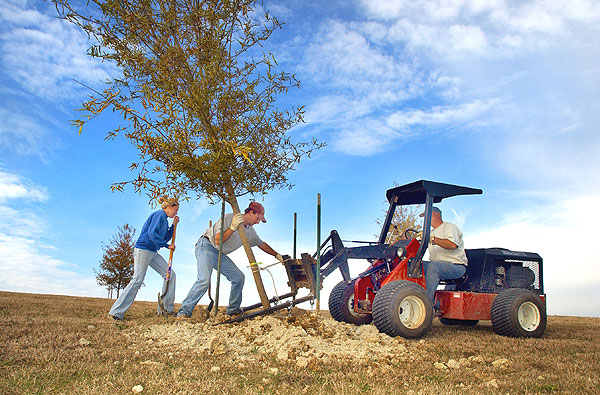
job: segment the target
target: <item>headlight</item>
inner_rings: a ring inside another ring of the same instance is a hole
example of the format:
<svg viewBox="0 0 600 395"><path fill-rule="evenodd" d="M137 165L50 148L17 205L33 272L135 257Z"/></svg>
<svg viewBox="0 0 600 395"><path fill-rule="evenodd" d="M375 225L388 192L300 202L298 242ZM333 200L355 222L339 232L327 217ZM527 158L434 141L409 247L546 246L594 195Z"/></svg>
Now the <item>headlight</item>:
<svg viewBox="0 0 600 395"><path fill-rule="evenodd" d="M401 258L405 255L406 251L404 247L399 247L397 250L397 255L400 259Z"/></svg>

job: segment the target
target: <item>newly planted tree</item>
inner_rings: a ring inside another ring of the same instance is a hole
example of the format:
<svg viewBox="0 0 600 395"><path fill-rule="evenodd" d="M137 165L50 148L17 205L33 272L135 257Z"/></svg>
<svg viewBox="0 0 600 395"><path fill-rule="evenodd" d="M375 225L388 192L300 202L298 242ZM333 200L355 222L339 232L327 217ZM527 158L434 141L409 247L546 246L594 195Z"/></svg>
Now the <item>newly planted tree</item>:
<svg viewBox="0 0 600 395"><path fill-rule="evenodd" d="M130 166L136 175L133 179L113 184L112 189L121 190L130 183L137 192L146 191L151 200L163 195L175 195L181 197L205 197L212 201L224 198L237 214L239 210L236 197L249 193L264 194L275 188L292 187L285 175L303 158L324 145L316 141L299 142L292 138L291 128L302 121L303 107L281 109L275 104L278 96L300 85L294 75L280 71L272 53L263 48L263 44L282 24L253 0L132 0L128 1L90 0L87 7L79 9L73 6L74 0L54 0L60 16L83 29L92 40L88 55L115 63L121 74L108 81L104 91L94 90L89 100L83 104L81 117L73 121L81 133L83 126L108 108L124 117L124 123L107 133L110 139L122 135L136 145L140 159ZM269 305L258 271L253 265L253 272L263 306ZM255 264L255 260L242 227L239 231L250 263Z"/></svg>

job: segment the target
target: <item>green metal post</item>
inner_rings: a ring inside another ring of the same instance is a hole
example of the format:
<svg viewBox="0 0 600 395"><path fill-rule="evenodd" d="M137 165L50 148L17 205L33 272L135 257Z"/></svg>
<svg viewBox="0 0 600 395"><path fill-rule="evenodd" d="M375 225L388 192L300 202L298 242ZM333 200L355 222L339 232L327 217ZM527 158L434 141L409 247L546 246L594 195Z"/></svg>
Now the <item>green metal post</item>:
<svg viewBox="0 0 600 395"><path fill-rule="evenodd" d="M225 212L225 198L222 202L221 219L221 226L220 235L219 252L218 256L217 275L217 280L215 300L215 312L214 316L216 317L218 313L219 292L220 282L221 263L222 257L223 240L224 226L223 227Z"/></svg>
<svg viewBox="0 0 600 395"><path fill-rule="evenodd" d="M316 280L316 298L317 300L316 305L317 315L320 309L320 269L321 247L321 241L320 243L321 235L321 195L319 192L317 195L317 257Z"/></svg>
<svg viewBox="0 0 600 395"><path fill-rule="evenodd" d="M297 238L297 213L294 213L294 219L293 238L293 259L295 262L296 258L296 254Z"/></svg>

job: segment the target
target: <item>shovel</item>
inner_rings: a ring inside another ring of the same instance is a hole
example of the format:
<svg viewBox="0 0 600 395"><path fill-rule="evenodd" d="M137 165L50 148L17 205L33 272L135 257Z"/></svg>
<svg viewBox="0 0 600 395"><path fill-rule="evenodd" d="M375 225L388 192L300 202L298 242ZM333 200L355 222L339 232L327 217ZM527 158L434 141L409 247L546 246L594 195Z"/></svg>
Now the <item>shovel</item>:
<svg viewBox="0 0 600 395"><path fill-rule="evenodd" d="M168 290L169 283L171 272L172 266L172 262L174 250L170 250L168 265L166 278L163 287L162 294L160 291L158 294L158 303L161 314L168 318L168 312L163 302L162 298L165 297ZM176 231L177 224L174 226L172 239L172 243L176 242L175 241Z"/></svg>
<svg viewBox="0 0 600 395"><path fill-rule="evenodd" d="M211 282L209 278L209 283L208 294L210 301L210 302L207 308L205 321L209 319L209 317L210 313L213 308L214 304L214 301L211 295Z"/></svg>

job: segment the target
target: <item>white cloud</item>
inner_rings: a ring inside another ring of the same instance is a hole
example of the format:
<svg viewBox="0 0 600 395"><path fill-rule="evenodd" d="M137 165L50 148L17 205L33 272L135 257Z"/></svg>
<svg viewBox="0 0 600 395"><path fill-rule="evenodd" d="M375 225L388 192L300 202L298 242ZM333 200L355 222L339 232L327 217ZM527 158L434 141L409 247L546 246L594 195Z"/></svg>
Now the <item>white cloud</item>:
<svg viewBox="0 0 600 395"><path fill-rule="evenodd" d="M582 30L595 29L600 17L600 5L593 1L564 1L559 0L542 2L528 1L515 2L501 1L458 1L440 0L436 1L372 0L363 0L362 5L369 16L391 25L388 37L393 42L404 42L411 50L430 52L432 59L441 55L444 60L463 59L476 55L494 58L548 48Z"/></svg>
<svg viewBox="0 0 600 395"><path fill-rule="evenodd" d="M369 156L387 150L394 141L418 138L424 138L429 135L442 134L446 135L456 133L455 129L460 126L461 131L487 125L486 115L498 101L493 99L486 102L478 100L460 105L452 106L438 106L425 110L415 109L398 111L386 116L377 116L368 111L360 111L366 107L362 107L356 102L351 102L342 97L327 97L319 99L314 110L309 112L307 121L313 123L331 123L336 129L332 146L336 150L350 155Z"/></svg>
<svg viewBox="0 0 600 395"><path fill-rule="evenodd" d="M389 142L397 137L396 132L383 124L379 120L373 119L362 119L359 125L344 124L336 135L336 139L334 143L334 149L351 155L368 156L384 150Z"/></svg>
<svg viewBox="0 0 600 395"><path fill-rule="evenodd" d="M50 198L45 187L39 185L17 174L0 171L0 215L3 219L3 226L0 230L0 268L2 274L0 281L0 288L5 291L80 295L89 296L102 296L100 288L95 285L95 278L91 275L87 276L76 273L77 266L53 257L51 253L57 251L56 247L43 241L50 226L42 215L30 209L22 207L31 202L36 203L45 202ZM19 205L19 209L11 208L8 204Z"/></svg>
<svg viewBox="0 0 600 395"><path fill-rule="evenodd" d="M273 16L279 19L284 19L289 16L291 15L291 10L287 7L283 5L279 4L272 2L274 3L270 3L265 7L268 12Z"/></svg>
<svg viewBox="0 0 600 395"><path fill-rule="evenodd" d="M306 123L320 129L329 128L334 130L332 147L336 150L353 155L369 155L382 151L388 143L399 137L398 133L403 134L406 130L396 130L386 122L380 113L390 113L404 102L421 95L427 90L434 87L446 95L452 96L456 80L436 71L432 73L415 72L415 64L397 59L394 54L371 40L379 40L383 37L380 30L381 25L369 23L352 23L348 24L333 20L327 22L312 40L304 54L301 69L311 76L312 83L325 93L308 106L305 118Z"/></svg>
<svg viewBox="0 0 600 395"><path fill-rule="evenodd" d="M12 236L33 238L42 235L47 226L46 222L36 214L32 212L24 210L17 210L4 206L0 205L0 216L4 219L5 227L8 231L6 232Z"/></svg>
<svg viewBox="0 0 600 395"><path fill-rule="evenodd" d="M573 315L577 313L596 316L600 315L600 292L597 287L600 276L600 253L594 244L581 241L594 234L596 225L600 219L600 211L591 209L600 201L600 195L590 195L555 201L550 205L537 207L534 211L522 212L512 212L498 225L477 233L465 232L465 245L469 248L482 248L498 246L518 251L537 252L544 261L544 275L545 291L548 295L549 314ZM594 290L594 295L589 295L590 305L583 307L574 306L571 300L581 300L580 289ZM564 293L571 296L565 299L557 296Z"/></svg>
<svg viewBox="0 0 600 395"><path fill-rule="evenodd" d="M22 292L60 294L103 297L101 290L96 284L93 276L82 276L73 271L73 266L46 253L35 240L29 238L7 235L0 232L0 254L3 258L0 262L0 269L2 273L0 280L0 289L7 291Z"/></svg>
<svg viewBox="0 0 600 395"><path fill-rule="evenodd" d="M488 45L488 40L485 34L479 26L459 25L453 25L448 28L449 39L454 45L450 48L450 52L456 52L477 55L484 53L487 49Z"/></svg>
<svg viewBox="0 0 600 395"><path fill-rule="evenodd" d="M46 189L24 179L18 175L0 171L0 204L9 199L25 199L35 201L44 201L48 199Z"/></svg>
<svg viewBox="0 0 600 395"><path fill-rule="evenodd" d="M0 31L0 62L6 74L24 87L27 91L44 99L64 101L81 96L82 89L71 80L74 78L82 82L94 85L104 82L114 70L110 64L101 62L86 55L86 51L90 44L86 35L74 26L65 21L30 8L26 9L29 5L10 1L1 8L0 17L3 27Z"/></svg>
<svg viewBox="0 0 600 395"><path fill-rule="evenodd" d="M408 65L397 61L373 45L360 30L361 24L350 25L333 20L327 22L305 51L302 68L313 76L318 83L335 88L340 88L363 92L369 92L375 88L380 91L398 92L394 95L400 98L405 97L404 90L410 85L414 77L413 72ZM376 94L371 97L376 99Z"/></svg>
<svg viewBox="0 0 600 395"><path fill-rule="evenodd" d="M470 142L492 171L532 183L537 187L550 184L562 189L583 188L592 192L597 189L589 182L599 170L595 160L600 154L600 141L595 127L598 123L598 74L594 59L599 56L598 40L589 39L600 35L600 3L588 1L513 2L499 1L375 1L361 2L370 19L364 22L327 21L313 38L303 58L303 68L326 93L307 106L306 121L313 129L332 130L326 138L335 150L352 155L372 155L413 139L425 138L434 133L457 135L477 131L478 136Z"/></svg>
<svg viewBox="0 0 600 395"><path fill-rule="evenodd" d="M24 113L19 109L0 108L0 147L21 155L35 155L44 158L46 154L51 148L57 144L55 140L49 137L48 126L41 121L44 115L38 113L35 117L30 113ZM47 120L45 122L52 122Z"/></svg>
<svg viewBox="0 0 600 395"><path fill-rule="evenodd" d="M425 111L421 110L413 110L401 111L391 114L387 119L387 125L395 129L403 130L407 130L415 126L423 126L427 127L434 126L438 127L455 123L464 123L482 117L498 100L492 100L484 102L477 100L469 103L465 103L457 106L449 106L443 107L439 106L433 107Z"/></svg>

